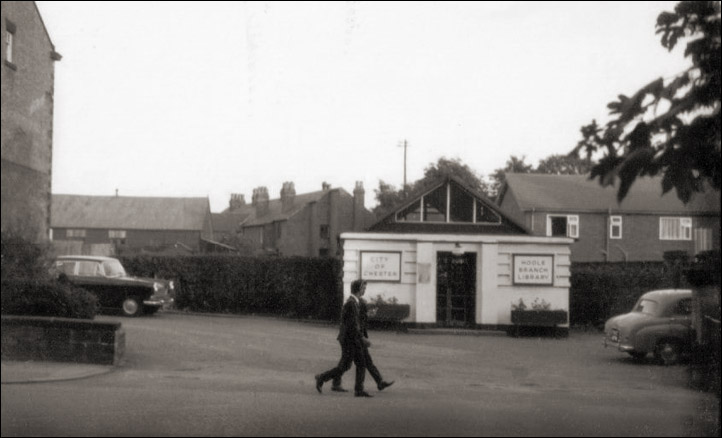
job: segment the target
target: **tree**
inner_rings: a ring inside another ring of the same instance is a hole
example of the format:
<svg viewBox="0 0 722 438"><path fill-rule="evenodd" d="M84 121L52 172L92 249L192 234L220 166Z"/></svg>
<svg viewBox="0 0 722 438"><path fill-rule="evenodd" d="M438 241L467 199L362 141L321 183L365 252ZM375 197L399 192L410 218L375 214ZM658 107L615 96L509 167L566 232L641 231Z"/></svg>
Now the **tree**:
<svg viewBox="0 0 722 438"><path fill-rule="evenodd" d="M569 155L555 154L541 160L538 165L534 173L565 175L582 175L590 172L592 166L590 160Z"/></svg>
<svg viewBox="0 0 722 438"><path fill-rule="evenodd" d="M491 176L492 182L490 194L495 197L505 181L505 173L533 173L533 165L525 163L526 155L519 158L513 155L507 160L505 167L496 169Z"/></svg>
<svg viewBox="0 0 722 438"><path fill-rule="evenodd" d="M592 170L591 178L599 177L601 185L613 185L616 178L621 179L617 197L620 203L637 177L662 175L662 192L666 193L674 188L680 200L687 203L694 193L704 190L705 181L719 191L721 179L720 163L721 157L720 114L720 1L685 1L677 4L673 12L663 12L657 17L656 32L662 34L661 45L671 51L682 37L688 39L684 56L691 56L692 66L670 80L659 78L643 87L630 97L619 95L618 100L609 103L610 115L616 116L602 128L594 120L588 125L581 128L582 138L572 153L577 155L583 149L588 155L601 149L606 154ZM666 111L659 113L658 109L665 107Z"/></svg>
<svg viewBox="0 0 722 438"><path fill-rule="evenodd" d="M404 193L402 189L397 190L393 185L387 183L382 180L379 180L379 185L378 189L374 189L375 197L377 204L372 211L378 219L392 210L396 206L402 202L404 198Z"/></svg>
<svg viewBox="0 0 722 438"><path fill-rule="evenodd" d="M421 188L431 181L443 178L449 175L453 175L461 179L472 188L487 195L489 191L489 185L473 170L467 165L461 162L460 158L449 159L445 157L440 157L436 163L431 163L425 168L424 177L413 183L407 185L406 192L402 189L397 189L392 185L380 180L378 189L374 189L377 206L373 208L373 213L378 217L382 217L406 200L407 196L412 192Z"/></svg>

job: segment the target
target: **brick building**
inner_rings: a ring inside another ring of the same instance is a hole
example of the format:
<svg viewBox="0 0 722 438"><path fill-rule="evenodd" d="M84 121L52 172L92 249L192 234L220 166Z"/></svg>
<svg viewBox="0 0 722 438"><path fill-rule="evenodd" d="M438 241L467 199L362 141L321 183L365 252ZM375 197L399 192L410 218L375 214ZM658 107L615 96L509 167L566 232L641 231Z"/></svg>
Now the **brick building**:
<svg viewBox="0 0 722 438"><path fill-rule="evenodd" d="M47 240L50 224L52 148L53 127L54 65L61 57L56 51L35 3L26 1L2 1L0 23L3 36L1 76L1 221L3 231L12 230L21 232L26 238L36 241Z"/></svg>
<svg viewBox="0 0 722 438"><path fill-rule="evenodd" d="M681 202L674 191L662 195L661 178L637 178L622 203L616 201L617 187L605 187L583 175L507 174L497 201L503 210L527 227L536 236L566 236L576 239L571 248L572 262L621 261L661 261L666 251L684 251L691 255L703 250L720 249L720 193L710 188L698 194L686 205Z"/></svg>
<svg viewBox="0 0 722 438"><path fill-rule="evenodd" d="M272 253L288 256L335 256L339 254L339 237L342 232L363 230L374 222L374 215L364 207L365 192L361 183L357 182L352 195L341 188L333 188L324 182L320 191L296 195L294 183L286 182L280 192L280 198L270 200L267 187L257 187L253 192L251 203L247 205L242 195L232 195L230 206L222 214L225 218L232 216L231 220L222 219L231 229L220 231L225 235L234 235L267 253Z"/></svg>
<svg viewBox="0 0 722 438"><path fill-rule="evenodd" d="M208 252L218 245L213 241L213 232L209 200L205 198L176 198L67 195L55 194L53 198L52 211L52 238L56 247L69 248L75 253L104 253L108 255L119 251L142 252L179 252L183 253ZM91 248L99 248L96 252Z"/></svg>

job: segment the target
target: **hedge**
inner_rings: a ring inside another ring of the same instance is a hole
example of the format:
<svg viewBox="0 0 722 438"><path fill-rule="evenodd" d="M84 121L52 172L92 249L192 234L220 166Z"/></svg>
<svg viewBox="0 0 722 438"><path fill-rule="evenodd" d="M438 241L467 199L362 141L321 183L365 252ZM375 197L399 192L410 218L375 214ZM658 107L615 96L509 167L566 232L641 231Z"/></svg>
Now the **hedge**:
<svg viewBox="0 0 722 438"><path fill-rule="evenodd" d="M174 281L176 290L175 300L177 308L203 312L276 314L289 317L337 320L342 302L341 278L342 261L330 258L283 257L244 257L231 255L161 256L120 256L122 264L130 275L162 278Z"/></svg>
<svg viewBox="0 0 722 438"><path fill-rule="evenodd" d="M17 233L3 231L0 248L1 256L0 273L1 301L0 310L3 315L19 315L93 319L97 310L97 298L89 292L57 279L50 275L49 269L52 261L52 254L48 245L32 243Z"/></svg>
<svg viewBox="0 0 722 438"><path fill-rule="evenodd" d="M97 310L97 298L87 291L59 281L41 280L3 280L1 284L2 289L1 302L1 314L8 315L41 316L70 318L93 319Z"/></svg>
<svg viewBox="0 0 722 438"><path fill-rule="evenodd" d="M651 290L681 287L689 287L682 276L680 271L668 263L660 262L620 262L618 263L573 263L571 267L570 310L570 324L575 325L590 325L601 326L611 316L629 312L639 297L644 293Z"/></svg>

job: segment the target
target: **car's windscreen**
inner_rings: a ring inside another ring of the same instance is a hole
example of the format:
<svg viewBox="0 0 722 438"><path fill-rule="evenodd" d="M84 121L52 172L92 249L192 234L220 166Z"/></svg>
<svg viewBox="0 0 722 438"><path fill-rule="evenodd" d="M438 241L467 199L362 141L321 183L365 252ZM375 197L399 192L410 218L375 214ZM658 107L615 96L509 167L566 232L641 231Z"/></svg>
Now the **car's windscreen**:
<svg viewBox="0 0 722 438"><path fill-rule="evenodd" d="M654 315L656 312L659 305L658 302L646 299L641 299L636 305L633 311L647 314Z"/></svg>
<svg viewBox="0 0 722 438"><path fill-rule="evenodd" d="M127 275L121 263L117 260L109 260L103 262L104 273L106 277L122 277Z"/></svg>

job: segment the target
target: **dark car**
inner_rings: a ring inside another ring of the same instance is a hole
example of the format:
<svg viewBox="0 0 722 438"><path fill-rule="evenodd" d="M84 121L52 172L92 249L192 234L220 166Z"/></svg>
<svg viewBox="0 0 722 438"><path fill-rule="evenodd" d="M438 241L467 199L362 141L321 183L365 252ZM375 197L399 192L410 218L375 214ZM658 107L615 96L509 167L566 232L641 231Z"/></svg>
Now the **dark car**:
<svg viewBox="0 0 722 438"><path fill-rule="evenodd" d="M620 351L625 352L638 359L644 358L648 353L652 353L659 362L666 365L677 363L683 355L689 353L693 337L691 317L692 291L685 289L654 290L646 293L640 297L631 312L613 317L606 322L604 329L605 333L604 346L613 346Z"/></svg>
<svg viewBox="0 0 722 438"><path fill-rule="evenodd" d="M71 283L88 291L97 296L100 307L104 310L120 310L125 316L137 316L143 314L153 314L165 305L173 302L174 286L172 281L141 278L129 276L118 259L100 256L80 256L68 255L55 258L54 268L58 276L65 276Z"/></svg>

